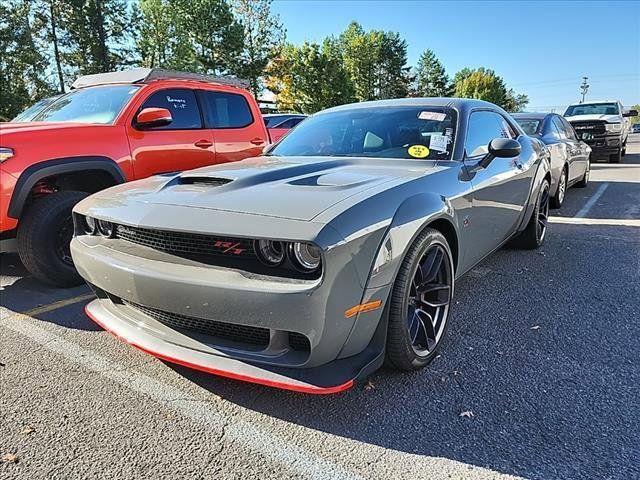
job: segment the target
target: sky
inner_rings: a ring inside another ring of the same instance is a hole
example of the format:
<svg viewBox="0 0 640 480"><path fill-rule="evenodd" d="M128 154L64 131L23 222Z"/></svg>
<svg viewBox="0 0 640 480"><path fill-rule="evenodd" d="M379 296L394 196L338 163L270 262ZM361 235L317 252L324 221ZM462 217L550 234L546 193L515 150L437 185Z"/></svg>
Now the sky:
<svg viewBox="0 0 640 480"><path fill-rule="evenodd" d="M509 1L403 1L275 0L271 10L279 15L287 32L287 41L298 45L307 40L321 42L327 35L338 35L354 19L366 29L398 31L408 44L408 63L413 66L424 49L431 48L442 62L451 77L463 67L484 67L493 69L515 92L528 94L530 101L528 110L562 110L568 104L579 100L582 77L587 75L590 86L586 100L619 99L626 106L640 103L640 1Z"/></svg>

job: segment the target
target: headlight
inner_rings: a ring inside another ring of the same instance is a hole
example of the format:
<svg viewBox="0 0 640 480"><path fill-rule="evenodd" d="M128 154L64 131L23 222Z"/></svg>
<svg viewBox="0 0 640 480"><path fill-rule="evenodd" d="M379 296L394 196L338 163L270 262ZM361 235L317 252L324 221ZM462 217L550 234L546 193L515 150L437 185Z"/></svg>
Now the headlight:
<svg viewBox="0 0 640 480"><path fill-rule="evenodd" d="M97 228L101 235L108 238L112 237L114 232L114 226L111 222L103 220L97 220Z"/></svg>
<svg viewBox="0 0 640 480"><path fill-rule="evenodd" d="M14 156L14 152L11 148L1 147L0 148L0 163L1 163L10 158Z"/></svg>
<svg viewBox="0 0 640 480"><path fill-rule="evenodd" d="M622 124L620 123L606 123L605 125L605 129L610 132L620 132L622 129Z"/></svg>
<svg viewBox="0 0 640 480"><path fill-rule="evenodd" d="M278 266L285 260L285 248L282 242L269 240L256 240L254 243L254 249L259 260L267 266Z"/></svg>
<svg viewBox="0 0 640 480"><path fill-rule="evenodd" d="M304 272L310 272L316 270L320 266L321 258L321 253L318 247L310 243L298 242L291 244L290 248L292 252L291 259L295 267Z"/></svg>
<svg viewBox="0 0 640 480"><path fill-rule="evenodd" d="M84 229L85 233L92 235L96 233L97 232L97 228L96 221L93 217L86 216L85 218L84 216L84 224L85 222Z"/></svg>

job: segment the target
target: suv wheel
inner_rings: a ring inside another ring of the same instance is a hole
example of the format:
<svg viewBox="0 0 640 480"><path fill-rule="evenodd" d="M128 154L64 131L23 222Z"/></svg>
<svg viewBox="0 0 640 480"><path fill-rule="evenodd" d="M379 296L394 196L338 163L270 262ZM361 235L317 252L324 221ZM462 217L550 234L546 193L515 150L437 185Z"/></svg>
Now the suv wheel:
<svg viewBox="0 0 640 480"><path fill-rule="evenodd" d="M70 252L70 243L73 236L73 224L71 212L76 203L88 196L86 192L72 191L62 191L37 198L20 219L17 235L18 253L23 264L37 279L56 286L65 287L77 285L82 283L82 279L75 270Z"/></svg>

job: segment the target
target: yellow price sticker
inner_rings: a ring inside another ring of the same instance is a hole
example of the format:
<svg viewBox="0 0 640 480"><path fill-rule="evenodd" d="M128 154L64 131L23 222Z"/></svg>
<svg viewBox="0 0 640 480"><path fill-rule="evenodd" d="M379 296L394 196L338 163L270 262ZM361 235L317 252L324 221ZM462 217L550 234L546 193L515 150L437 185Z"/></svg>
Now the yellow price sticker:
<svg viewBox="0 0 640 480"><path fill-rule="evenodd" d="M408 148L408 154L413 157L416 158L425 158L429 156L430 151L428 147L421 145L413 145Z"/></svg>

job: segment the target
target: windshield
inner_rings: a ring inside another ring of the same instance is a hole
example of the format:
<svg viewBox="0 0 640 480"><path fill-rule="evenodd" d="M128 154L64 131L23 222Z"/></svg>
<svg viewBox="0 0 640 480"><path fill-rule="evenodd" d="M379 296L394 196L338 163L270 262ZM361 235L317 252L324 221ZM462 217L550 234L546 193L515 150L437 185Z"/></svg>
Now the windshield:
<svg viewBox="0 0 640 480"><path fill-rule="evenodd" d="M586 104L572 105L568 107L563 116L590 115L616 115L620 114L618 105L615 103L598 103L596 104Z"/></svg>
<svg viewBox="0 0 640 480"><path fill-rule="evenodd" d="M22 112L10 121L12 122L29 122L36 115L48 105L52 103L57 97L51 97L40 100Z"/></svg>
<svg viewBox="0 0 640 480"><path fill-rule="evenodd" d="M320 114L309 118L300 124L270 151L269 155L296 156L324 156L371 157L413 159L451 159L456 125L456 113L452 108L436 107L372 107L370 108L357 108Z"/></svg>
<svg viewBox="0 0 640 480"><path fill-rule="evenodd" d="M539 130L542 122L538 119L526 118L515 118L516 121L521 127L527 135L535 135L540 133Z"/></svg>
<svg viewBox="0 0 640 480"><path fill-rule="evenodd" d="M124 106L140 86L124 85L116 85L114 86L99 86L74 90L59 98L43 111L34 116L34 121L62 122L77 122L99 124L109 124L113 122Z"/></svg>

